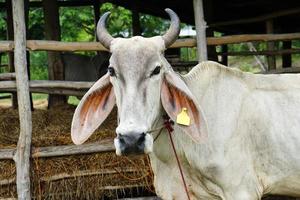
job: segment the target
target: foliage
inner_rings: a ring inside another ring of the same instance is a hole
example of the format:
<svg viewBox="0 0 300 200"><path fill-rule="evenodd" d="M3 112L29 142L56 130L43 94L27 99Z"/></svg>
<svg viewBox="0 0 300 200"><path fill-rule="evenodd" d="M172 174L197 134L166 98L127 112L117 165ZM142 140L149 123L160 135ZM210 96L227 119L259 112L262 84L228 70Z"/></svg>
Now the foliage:
<svg viewBox="0 0 300 200"><path fill-rule="evenodd" d="M3 11L5 10L0 8L0 40L6 40L6 12Z"/></svg>

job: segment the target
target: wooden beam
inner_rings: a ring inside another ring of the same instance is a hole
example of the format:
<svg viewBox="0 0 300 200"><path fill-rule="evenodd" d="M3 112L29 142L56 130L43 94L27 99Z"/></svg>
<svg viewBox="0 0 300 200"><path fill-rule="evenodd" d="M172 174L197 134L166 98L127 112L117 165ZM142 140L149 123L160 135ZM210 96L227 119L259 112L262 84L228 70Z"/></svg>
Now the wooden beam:
<svg viewBox="0 0 300 200"><path fill-rule="evenodd" d="M108 51L107 49L102 46L99 42L63 42L50 40L31 40L27 41L27 48L30 50L35 51L40 50L59 51L104 51Z"/></svg>
<svg viewBox="0 0 300 200"><path fill-rule="evenodd" d="M290 68L285 68L270 70L271 71L261 72L264 74L275 74L290 73L300 73L300 67L288 67Z"/></svg>
<svg viewBox="0 0 300 200"><path fill-rule="evenodd" d="M298 7L296 8L273 12L268 14L255 17L251 18L234 20L222 22L218 22L210 24L209 23L209 27L217 27L234 25L243 24L253 23L257 22L261 22L276 18L300 13L300 7Z"/></svg>
<svg viewBox="0 0 300 200"><path fill-rule="evenodd" d="M30 90L31 92L42 93L51 94L66 95L83 96L87 91L94 83L95 82L82 82L62 81L45 81L35 80L29 82ZM7 91L11 92L12 91L16 91L16 82L14 81L1 81L0 87L0 91Z"/></svg>
<svg viewBox="0 0 300 200"><path fill-rule="evenodd" d="M300 33L288 33L286 34L249 34L235 35L219 37L215 37L207 38L207 41L208 45L215 45L230 44L246 42L265 41L263 42L272 41L282 41L295 40L300 39Z"/></svg>
<svg viewBox="0 0 300 200"><path fill-rule="evenodd" d="M0 41L0 52L6 52L13 51L14 46L13 41Z"/></svg>
<svg viewBox="0 0 300 200"><path fill-rule="evenodd" d="M15 73L0 73L0 80L8 80L15 79L16 75L15 77Z"/></svg>
<svg viewBox="0 0 300 200"><path fill-rule="evenodd" d="M197 51L198 61L200 62L205 61L208 59L207 50L206 31L206 23L204 19L203 3L202 0L193 0L194 13L196 30L197 35Z"/></svg>
<svg viewBox="0 0 300 200"><path fill-rule="evenodd" d="M32 51L41 51L45 50L52 51L107 51L107 49L102 46L99 42L65 42L49 40L27 40L27 48ZM240 43L247 42L256 42L261 41L265 42L272 41L281 41L300 40L300 33L289 33L285 34L248 34L236 35L217 37L207 37L207 45L219 45ZM189 38L185 39L178 39L172 44L170 48L193 47L197 46L197 40L194 38ZM13 51L14 48L13 41L0 41L0 51Z"/></svg>
<svg viewBox="0 0 300 200"><path fill-rule="evenodd" d="M97 153L110 152L114 152L115 150L112 139L106 139L99 142L82 144L83 145L63 145L59 146L41 147L34 147L32 148L31 157L34 158L39 158L64 156L77 155L86 154ZM5 149L1 149L0 152L0 160L13 159L13 155L16 150L15 148L9 148Z"/></svg>
<svg viewBox="0 0 300 200"><path fill-rule="evenodd" d="M219 52L216 54L220 55L237 56L244 56L261 55L276 55L293 54L300 54L300 49L283 49L285 50L268 51L247 51L231 52L227 52L227 53L223 52Z"/></svg>
<svg viewBox="0 0 300 200"><path fill-rule="evenodd" d="M31 199L30 180L30 158L31 144L32 124L32 120L30 104L28 75L26 65L27 67L26 58L26 36L24 8L24 1L18 0L20 1L12 1L13 13L14 37L15 43L14 58L14 63L16 74L16 80L18 100L19 109L20 129L20 134L18 142L17 147L16 153L13 158L16 164L17 180L17 193L19 199Z"/></svg>

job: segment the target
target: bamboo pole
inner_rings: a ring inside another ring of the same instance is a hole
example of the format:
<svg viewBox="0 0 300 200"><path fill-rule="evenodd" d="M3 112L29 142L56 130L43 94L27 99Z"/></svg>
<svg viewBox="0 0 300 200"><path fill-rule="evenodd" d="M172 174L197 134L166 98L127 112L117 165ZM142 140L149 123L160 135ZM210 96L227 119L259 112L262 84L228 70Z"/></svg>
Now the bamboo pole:
<svg viewBox="0 0 300 200"><path fill-rule="evenodd" d="M194 13L196 30L197 36L197 51L198 61L200 62L205 61L208 59L207 50L206 31L206 23L204 19L203 3L202 0L193 0Z"/></svg>
<svg viewBox="0 0 300 200"><path fill-rule="evenodd" d="M16 153L13 158L16 164L17 180L17 189L18 199L31 199L30 182L30 149L31 145L32 123L32 119L31 114L29 92L29 87L26 58L26 36L24 8L24 1L20 0L12 1L13 13L14 37L15 43L14 58L14 62L16 74L16 79L18 102L19 108L20 130L20 134L17 146Z"/></svg>

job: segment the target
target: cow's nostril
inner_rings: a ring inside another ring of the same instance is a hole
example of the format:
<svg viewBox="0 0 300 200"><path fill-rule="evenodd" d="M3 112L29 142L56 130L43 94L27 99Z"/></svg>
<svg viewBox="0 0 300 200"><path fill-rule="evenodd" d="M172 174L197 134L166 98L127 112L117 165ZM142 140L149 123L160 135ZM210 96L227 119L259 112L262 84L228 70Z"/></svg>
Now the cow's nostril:
<svg viewBox="0 0 300 200"><path fill-rule="evenodd" d="M142 133L137 142L138 146L139 145L144 143L146 134L144 133Z"/></svg>
<svg viewBox="0 0 300 200"><path fill-rule="evenodd" d="M123 135L119 134L118 133L118 138L120 143L125 143L125 140Z"/></svg>

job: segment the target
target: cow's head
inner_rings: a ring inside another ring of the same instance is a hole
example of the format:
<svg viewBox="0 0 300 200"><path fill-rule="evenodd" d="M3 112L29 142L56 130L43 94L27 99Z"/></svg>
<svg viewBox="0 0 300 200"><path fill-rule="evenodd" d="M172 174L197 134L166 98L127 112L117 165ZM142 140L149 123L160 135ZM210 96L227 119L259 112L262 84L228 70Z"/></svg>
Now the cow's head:
<svg viewBox="0 0 300 200"><path fill-rule="evenodd" d="M158 36L150 38L146 38L138 36L127 39L121 38L113 38L107 31L105 27L105 23L109 13L105 13L100 19L97 26L97 34L100 41L112 53L107 74L97 81L84 96L78 106L73 117L72 127L71 131L72 139L75 144L83 144L95 130L106 118L116 103L118 110L118 126L116 130L117 135L114 141L117 155L122 155L144 153L148 153L152 152L153 144L153 137L149 132L160 125L162 117L166 112L174 121L183 108L187 108L188 114L192 123L188 126L177 125L195 141L200 141L206 134L206 125L202 114L202 110L196 102L195 98L181 77L173 71L171 67L164 57L164 51L177 39L180 29L180 24L178 16L171 9L165 9L171 19L171 24L169 30L162 36Z"/></svg>

